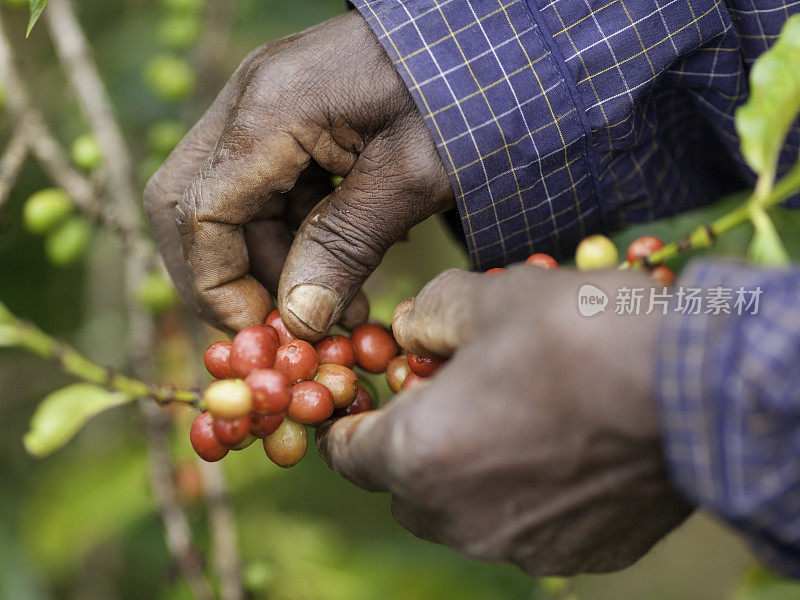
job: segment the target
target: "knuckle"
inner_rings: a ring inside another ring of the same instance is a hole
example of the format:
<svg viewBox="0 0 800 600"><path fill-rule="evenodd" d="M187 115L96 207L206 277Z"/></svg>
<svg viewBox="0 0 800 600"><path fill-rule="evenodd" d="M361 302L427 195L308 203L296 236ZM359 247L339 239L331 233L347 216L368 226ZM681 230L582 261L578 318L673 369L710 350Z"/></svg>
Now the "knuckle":
<svg viewBox="0 0 800 600"><path fill-rule="evenodd" d="M188 236L193 229L193 225L197 220L197 207L200 183L195 180L189 186L181 196L176 204L174 212L175 221L181 236Z"/></svg>
<svg viewBox="0 0 800 600"><path fill-rule="evenodd" d="M377 267L382 257L385 247L381 237L383 232L375 232L373 219L354 219L332 205L328 205L324 217L319 210L307 218L303 226L308 239L330 254L333 260L344 268L349 275L359 277Z"/></svg>
<svg viewBox="0 0 800 600"><path fill-rule="evenodd" d="M451 268L444 271L435 277L424 286L417 296L415 301L414 308L424 315L432 310L439 307L442 297L448 295L448 291L456 281L460 280L464 275L468 275L465 271L455 268Z"/></svg>

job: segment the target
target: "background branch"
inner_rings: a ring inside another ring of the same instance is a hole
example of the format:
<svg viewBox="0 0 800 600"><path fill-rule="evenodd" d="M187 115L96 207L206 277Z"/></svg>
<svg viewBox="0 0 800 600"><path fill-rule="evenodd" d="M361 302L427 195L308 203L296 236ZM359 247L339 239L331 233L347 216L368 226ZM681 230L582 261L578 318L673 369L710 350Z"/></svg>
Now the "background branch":
<svg viewBox="0 0 800 600"><path fill-rule="evenodd" d="M73 4L68 0L50 0L46 19L57 54L84 114L103 152L108 180L106 187L113 198L114 210L128 227L140 229L139 195L133 179L133 160L113 111L113 107L104 87L91 53L90 47L76 16ZM168 444L170 421L155 407L142 403L141 408L146 423L151 469L151 487L164 524L168 548L196 598L203 600L214 597L205 578L203 566L193 546L191 531L187 518L178 498L173 481L174 463ZM151 244L136 244L131 253L126 256L125 277L127 291L128 334L127 347L131 368L137 377L150 381L155 375L153 364L155 328L151 315L142 308L135 297L135 292L147 274L154 258Z"/></svg>
<svg viewBox="0 0 800 600"><path fill-rule="evenodd" d="M224 474L221 464L217 463L202 463L202 470L208 505L210 530L212 542L214 566L220 581L221 600L242 600L244 596L241 583L242 579L234 517L231 507L225 483Z"/></svg>
<svg viewBox="0 0 800 600"><path fill-rule="evenodd" d="M117 201L118 219L132 227L140 219L136 210L138 199L133 174L133 161L115 116L113 108L95 64L90 47L76 16L74 4L68 0L50 0L45 13L45 19L58 57L67 76L69 83L102 150L109 179L109 192Z"/></svg>
<svg viewBox="0 0 800 600"><path fill-rule="evenodd" d="M140 228L122 223L104 207L98 196L98 191L85 176L72 167L65 152L49 129L41 113L32 105L30 93L14 63L13 47L5 32L2 12L0 12L0 79L5 87L6 103L10 114L17 123L17 130L24 140L30 151L40 164L48 177L65 190L75 204L88 218L120 236L124 244L129 247L147 242Z"/></svg>
<svg viewBox="0 0 800 600"><path fill-rule="evenodd" d="M2 224L7 200L28 155L28 146L21 130L17 128L10 139L0 160L0 227Z"/></svg>
<svg viewBox="0 0 800 600"><path fill-rule="evenodd" d="M119 236L126 247L124 268L127 294L128 337L126 346L129 365L137 379L154 381L155 326L152 316L136 300L136 291L156 259L153 247L143 232L144 225L138 206L140 194L134 178L133 161L73 5L69 0L50 0L45 16L56 53L83 113L104 155L103 170L96 170L92 179L75 169L38 110L33 107L30 93L15 65L12 45L5 33L0 14L0 79L5 84L8 109L18 123L14 146L7 149L4 164L14 165L24 159L25 148L35 156L48 177L67 192L77 207L89 218ZM141 402L150 453L150 477L155 501L163 522L168 549L196 598L206 600L214 597L205 576L202 561L193 545L188 519L178 499L173 478L174 463L168 445L170 421L157 406ZM220 468L216 465L203 471L209 493L209 518L215 566L220 578L223 600L241 600L243 593L234 521ZM216 0L209 9L202 63L206 74L218 69L218 55L208 49L209 44L224 45L230 21L231 0ZM4 176L0 184L11 186Z"/></svg>
<svg viewBox="0 0 800 600"><path fill-rule="evenodd" d="M213 600L214 596L205 578L202 560L193 545L191 531L186 515L181 508L173 476L173 465L169 445L170 422L167 416L157 406L147 402L140 402L140 409L147 422L146 431L149 449L150 479L155 501L160 512L165 531L167 545L181 573L197 600Z"/></svg>

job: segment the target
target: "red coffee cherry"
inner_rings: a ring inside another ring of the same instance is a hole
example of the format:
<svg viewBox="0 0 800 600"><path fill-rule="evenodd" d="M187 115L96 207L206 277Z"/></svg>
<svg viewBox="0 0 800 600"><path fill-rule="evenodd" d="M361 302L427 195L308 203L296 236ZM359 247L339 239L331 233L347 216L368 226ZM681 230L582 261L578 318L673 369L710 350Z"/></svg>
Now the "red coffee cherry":
<svg viewBox="0 0 800 600"><path fill-rule="evenodd" d="M385 375L388 386L395 393L399 392L402 388L404 382L410 371L408 357L405 355L400 355L393 358L387 366Z"/></svg>
<svg viewBox="0 0 800 600"><path fill-rule="evenodd" d="M528 257L525 262L527 264L539 267L546 270L555 270L559 269L559 264L553 257L545 253L535 253Z"/></svg>
<svg viewBox="0 0 800 600"><path fill-rule="evenodd" d="M306 427L289 419L285 419L275 432L264 438L263 444L267 457L274 463L283 468L289 468L298 463L304 456L307 450L308 441Z"/></svg>
<svg viewBox="0 0 800 600"><path fill-rule="evenodd" d="M253 413L251 416L251 424L250 433L257 438L261 439L271 434L278 428L285 418L285 413L273 415L268 415Z"/></svg>
<svg viewBox="0 0 800 600"><path fill-rule="evenodd" d="M270 326L262 325L243 329L236 334L232 343L230 362L234 371L238 376L243 377L256 369L270 368L274 365L278 343L278 333Z"/></svg>
<svg viewBox="0 0 800 600"><path fill-rule="evenodd" d="M250 388L240 379L228 379L211 382L203 394L203 399L206 408L215 418L226 419L236 419L246 416L252 411L253 403Z"/></svg>
<svg viewBox="0 0 800 600"><path fill-rule="evenodd" d="M423 357L409 352L408 357L408 362L410 370L418 376L424 378L431 377L442 366L446 363L446 360Z"/></svg>
<svg viewBox="0 0 800 600"><path fill-rule="evenodd" d="M644 236L637 239L630 244L627 250L626 260L631 264L641 259L648 257L658 250L664 247L664 242L658 238L653 236Z"/></svg>
<svg viewBox="0 0 800 600"><path fill-rule="evenodd" d="M218 441L213 430L213 422L211 416L208 412L203 412L194 419L190 429L190 442L197 455L202 459L208 462L215 462L220 460L227 454L229 449Z"/></svg>
<svg viewBox="0 0 800 600"><path fill-rule="evenodd" d="M291 384L300 380L307 380L312 378L317 369L318 363L318 358L316 352L311 344L302 340L295 339L281 346L277 352L274 368L284 374Z"/></svg>
<svg viewBox="0 0 800 600"><path fill-rule="evenodd" d="M349 415L354 415L363 412L374 410L374 402L368 391L364 387L360 387L355 401L348 406L342 409L337 409L334 413L334 417L337 418Z"/></svg>
<svg viewBox="0 0 800 600"><path fill-rule="evenodd" d="M270 415L282 413L286 410L291 399L290 382L284 374L275 369L258 369L251 372L244 380L251 390L253 398L253 412Z"/></svg>
<svg viewBox="0 0 800 600"><path fill-rule="evenodd" d="M318 423L327 419L332 415L334 408L333 397L331 391L320 383L312 381L301 381L293 386L291 402L287 411L288 418L298 423L307 424Z"/></svg>
<svg viewBox="0 0 800 600"><path fill-rule="evenodd" d="M366 371L375 374L381 373L385 371L390 360L398 354L398 348L391 334L383 328L374 324L367 323L356 328L351 334L351 338L355 351L357 364Z"/></svg>
<svg viewBox="0 0 800 600"><path fill-rule="evenodd" d="M279 344L283 345L297 338L287 328L281 317L278 309L274 309L266 318L265 324L273 327L276 331L279 337Z"/></svg>
<svg viewBox="0 0 800 600"><path fill-rule="evenodd" d="M420 377L413 372L410 372L403 383L402 390L406 390L411 389L427 382L425 378Z"/></svg>
<svg viewBox="0 0 800 600"><path fill-rule="evenodd" d="M236 419L214 419L212 427L214 434L218 441L226 446L231 447L236 446L244 440L249 434L251 425L251 420L249 416L244 416Z"/></svg>
<svg viewBox="0 0 800 600"><path fill-rule="evenodd" d="M487 275L496 274L504 272L507 269L503 268L497 267L496 268L492 268L485 271L486 276Z"/></svg>
<svg viewBox="0 0 800 600"><path fill-rule="evenodd" d="M318 372L315 376L314 381L323 385L331 392L334 406L336 408L343 408L350 405L355 399L357 395L359 387L358 375L349 368L340 365L332 364L324 364L319 366Z"/></svg>
<svg viewBox="0 0 800 600"><path fill-rule="evenodd" d="M323 339L314 346L317 353L320 364L331 364L340 365L352 369L356 362L354 346L348 338L340 335L332 335Z"/></svg>
<svg viewBox="0 0 800 600"><path fill-rule="evenodd" d="M199 503L205 496L205 488L203 478L200 469L195 461L190 460L177 465L173 473L173 479L179 496L182 502L189 505L194 505Z"/></svg>
<svg viewBox="0 0 800 600"><path fill-rule="evenodd" d="M665 287L669 287L673 285L676 277L674 272L669 268L663 265L657 265L651 272L651 277Z"/></svg>
<svg viewBox="0 0 800 600"><path fill-rule="evenodd" d="M213 343L204 351L203 356L204 363L207 370L214 378L220 379L235 378L236 375L231 366L230 362L230 358L232 343L227 341L218 341Z"/></svg>

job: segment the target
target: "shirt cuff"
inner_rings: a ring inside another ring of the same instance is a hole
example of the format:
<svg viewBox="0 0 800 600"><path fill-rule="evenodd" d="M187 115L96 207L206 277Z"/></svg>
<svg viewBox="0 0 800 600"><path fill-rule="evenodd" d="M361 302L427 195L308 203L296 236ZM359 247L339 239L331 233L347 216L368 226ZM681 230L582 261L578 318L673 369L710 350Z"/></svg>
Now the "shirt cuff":
<svg viewBox="0 0 800 600"><path fill-rule="evenodd" d="M571 249L588 232L602 227L601 209L587 152L585 129L572 85L566 82L563 64L552 39L523 0L351 0L364 17L394 63L426 121L452 183L471 258L478 269L505 264L538 250L559 256L563 249Z"/></svg>
<svg viewBox="0 0 800 600"><path fill-rule="evenodd" d="M760 558L778 571L800 579L800 351L800 271L769 271L726 262L695 262L681 278L678 299L663 322L658 353L657 382L666 456L675 484L692 501L722 517L748 536ZM706 303L687 309L690 292Z"/></svg>

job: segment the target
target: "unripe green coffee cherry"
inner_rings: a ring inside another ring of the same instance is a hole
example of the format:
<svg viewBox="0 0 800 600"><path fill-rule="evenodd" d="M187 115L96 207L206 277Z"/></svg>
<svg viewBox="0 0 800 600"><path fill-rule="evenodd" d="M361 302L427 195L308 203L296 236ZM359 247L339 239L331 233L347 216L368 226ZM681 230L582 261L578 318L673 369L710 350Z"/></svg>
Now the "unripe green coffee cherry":
<svg viewBox="0 0 800 600"><path fill-rule="evenodd" d="M165 17L158 23L156 33L158 41L166 47L178 50L182 50L190 47L196 43L199 38L202 28L202 20L198 14L173 14Z"/></svg>
<svg viewBox="0 0 800 600"><path fill-rule="evenodd" d="M206 4L205 0L162 0L163 6L170 11L178 13L186 13L199 12L203 10Z"/></svg>
<svg viewBox="0 0 800 600"><path fill-rule="evenodd" d="M158 314L176 305L178 301L178 296L174 286L160 271L152 271L147 274L141 283L137 291L137 299L143 306L155 314Z"/></svg>
<svg viewBox="0 0 800 600"><path fill-rule="evenodd" d="M148 86L155 95L166 100L177 101L184 99L193 91L196 83L195 73L187 61L180 57L170 54L159 54L148 61L144 71L144 79Z"/></svg>
<svg viewBox="0 0 800 600"><path fill-rule="evenodd" d="M549 597L556 597L562 595L567 590L569 583L567 579L560 577L542 577L537 580L542 590Z"/></svg>
<svg viewBox="0 0 800 600"><path fill-rule="evenodd" d="M172 120L161 120L156 122L148 128L146 136L148 148L155 154L161 157L165 157L170 154L186 133L186 129L182 123Z"/></svg>
<svg viewBox="0 0 800 600"><path fill-rule="evenodd" d="M261 597L275 580L277 575L274 568L269 564L263 561L255 561L247 564L243 570L242 577L244 586L247 591L256 596Z"/></svg>
<svg viewBox="0 0 800 600"><path fill-rule="evenodd" d="M41 235L52 229L66 219L73 209L73 204L65 191L59 188L46 188L31 195L25 202L23 209L23 224L28 231L34 234Z"/></svg>
<svg viewBox="0 0 800 600"><path fill-rule="evenodd" d="M577 268L582 271L611 268L617 265L618 257L618 252L616 247L612 241L605 236L597 234L586 238L577 246L575 257L575 261Z"/></svg>
<svg viewBox="0 0 800 600"><path fill-rule="evenodd" d="M96 168L102 162L103 156L102 151L95 137L90 134L84 134L77 137L73 142L70 149L70 155L74 164L86 171L90 171Z"/></svg>
<svg viewBox="0 0 800 600"><path fill-rule="evenodd" d="M74 216L65 221L48 233L45 239L45 252L52 263L58 266L64 266L72 264L84 254L89 242L91 231L91 227L89 223L79 216Z"/></svg>

